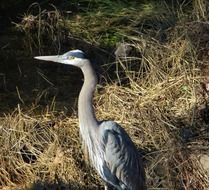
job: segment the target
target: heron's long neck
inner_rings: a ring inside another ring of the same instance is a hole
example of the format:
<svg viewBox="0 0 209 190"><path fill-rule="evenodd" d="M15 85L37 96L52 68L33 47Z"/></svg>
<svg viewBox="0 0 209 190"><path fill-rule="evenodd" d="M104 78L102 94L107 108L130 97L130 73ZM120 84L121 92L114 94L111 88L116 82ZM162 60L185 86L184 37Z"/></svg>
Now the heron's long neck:
<svg viewBox="0 0 209 190"><path fill-rule="evenodd" d="M95 72L90 62L88 60L85 65L85 66L82 67L82 71L84 75L84 82L82 88L80 92L78 104L79 119L79 123L81 132L83 131L81 130L94 130L97 126L97 121L92 103L93 94L97 83L97 77Z"/></svg>

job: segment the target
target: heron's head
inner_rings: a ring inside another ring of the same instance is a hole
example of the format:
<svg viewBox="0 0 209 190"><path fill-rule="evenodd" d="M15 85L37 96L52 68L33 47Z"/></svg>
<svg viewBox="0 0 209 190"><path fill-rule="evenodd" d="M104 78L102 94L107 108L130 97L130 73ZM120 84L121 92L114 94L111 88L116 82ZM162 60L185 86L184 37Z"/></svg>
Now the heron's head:
<svg viewBox="0 0 209 190"><path fill-rule="evenodd" d="M82 68L82 67L88 59L85 56L84 52L80 50L72 50L67 52L62 55L46 56L38 56L33 58L46 61L58 62L59 63L70 65L76 66Z"/></svg>

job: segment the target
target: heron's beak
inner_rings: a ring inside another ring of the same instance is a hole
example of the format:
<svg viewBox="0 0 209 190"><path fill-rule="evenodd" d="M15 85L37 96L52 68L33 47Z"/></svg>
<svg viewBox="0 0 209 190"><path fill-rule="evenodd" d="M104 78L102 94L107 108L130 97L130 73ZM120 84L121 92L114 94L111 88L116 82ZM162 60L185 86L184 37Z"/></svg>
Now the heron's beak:
<svg viewBox="0 0 209 190"><path fill-rule="evenodd" d="M34 57L35 59L47 61L57 62L59 62L57 63L62 62L62 60L61 56L57 55L55 56L38 56Z"/></svg>

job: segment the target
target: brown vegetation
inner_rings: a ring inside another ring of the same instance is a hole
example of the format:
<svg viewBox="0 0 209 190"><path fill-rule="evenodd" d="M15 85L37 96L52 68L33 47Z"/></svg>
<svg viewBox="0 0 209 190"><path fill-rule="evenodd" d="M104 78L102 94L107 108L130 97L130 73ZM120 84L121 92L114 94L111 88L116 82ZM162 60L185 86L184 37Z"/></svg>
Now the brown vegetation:
<svg viewBox="0 0 209 190"><path fill-rule="evenodd" d="M209 80L208 76L209 40L209 23L201 0L194 5L197 15L190 19L179 19L175 26L167 28L162 35L167 37L163 42L158 39L158 34L154 36L144 35L126 35L126 41L131 47L134 54L125 58L120 58L111 64L116 65L117 70L115 74L116 78L110 82L104 82L97 88L94 99L96 112L99 119L113 119L124 127L142 153L145 165L148 189L203 190L209 189L209 169L207 161L209 154L209 125L208 90ZM56 111L56 99L52 109L47 109L40 115L35 114L33 108L23 112L20 105L11 113L0 118L0 187L6 189L102 189L103 185L100 179L94 171L84 160L79 139L78 119L75 113L67 115L63 112ZM105 71L110 65L106 65L102 67Z"/></svg>

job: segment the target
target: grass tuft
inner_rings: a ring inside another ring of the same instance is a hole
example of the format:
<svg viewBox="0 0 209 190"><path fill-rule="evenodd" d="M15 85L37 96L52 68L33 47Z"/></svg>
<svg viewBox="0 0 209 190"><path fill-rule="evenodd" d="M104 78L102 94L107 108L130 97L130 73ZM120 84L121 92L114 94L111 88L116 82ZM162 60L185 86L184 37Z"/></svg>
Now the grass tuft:
<svg viewBox="0 0 209 190"><path fill-rule="evenodd" d="M94 105L98 119L113 119L124 127L142 154L145 165L148 189L165 189L204 190L209 188L209 172L207 166L202 161L209 153L208 131L209 123L209 110L208 106L209 98L208 59L208 31L209 25L204 1L194 1L191 9L196 11L191 15L186 14L184 0L177 11L172 7L167 7L166 11L171 10L166 14L157 14L155 4L149 3L140 8L145 11L146 20L143 15L137 14L137 7L124 7L124 1L117 8L112 1L86 1L82 0L80 9L85 8L82 13L73 13L69 20L65 20L65 25L70 31L70 37L79 37L96 44L98 48L112 46L118 41L123 41L130 46L130 50L125 57L118 57L109 64L103 66L104 73L111 80L103 82L96 90L94 98ZM0 161L0 188L32 189L101 189L103 185L101 180L92 168L86 163L79 138L78 120L76 114L67 115L58 111L55 97L52 103L41 115L35 114L35 110L22 110L20 105L11 113L0 117L0 142L1 148ZM55 39L61 30L59 21L62 17L56 10L48 13L39 10L37 16L26 16L18 26L25 32L32 50L34 45L41 51L45 33L50 34L50 39ZM46 91L40 92L35 105L38 106L39 101ZM35 26L36 32L31 36L32 29L30 25ZM102 12L110 5L112 6L109 12ZM112 71L106 68L113 68L117 68ZM95 2L102 4L100 8ZM154 10L155 16L151 16ZM52 23L48 23L52 17ZM74 106L72 110L78 109ZM176 17L172 20L172 15ZM47 82L47 77L43 75Z"/></svg>

